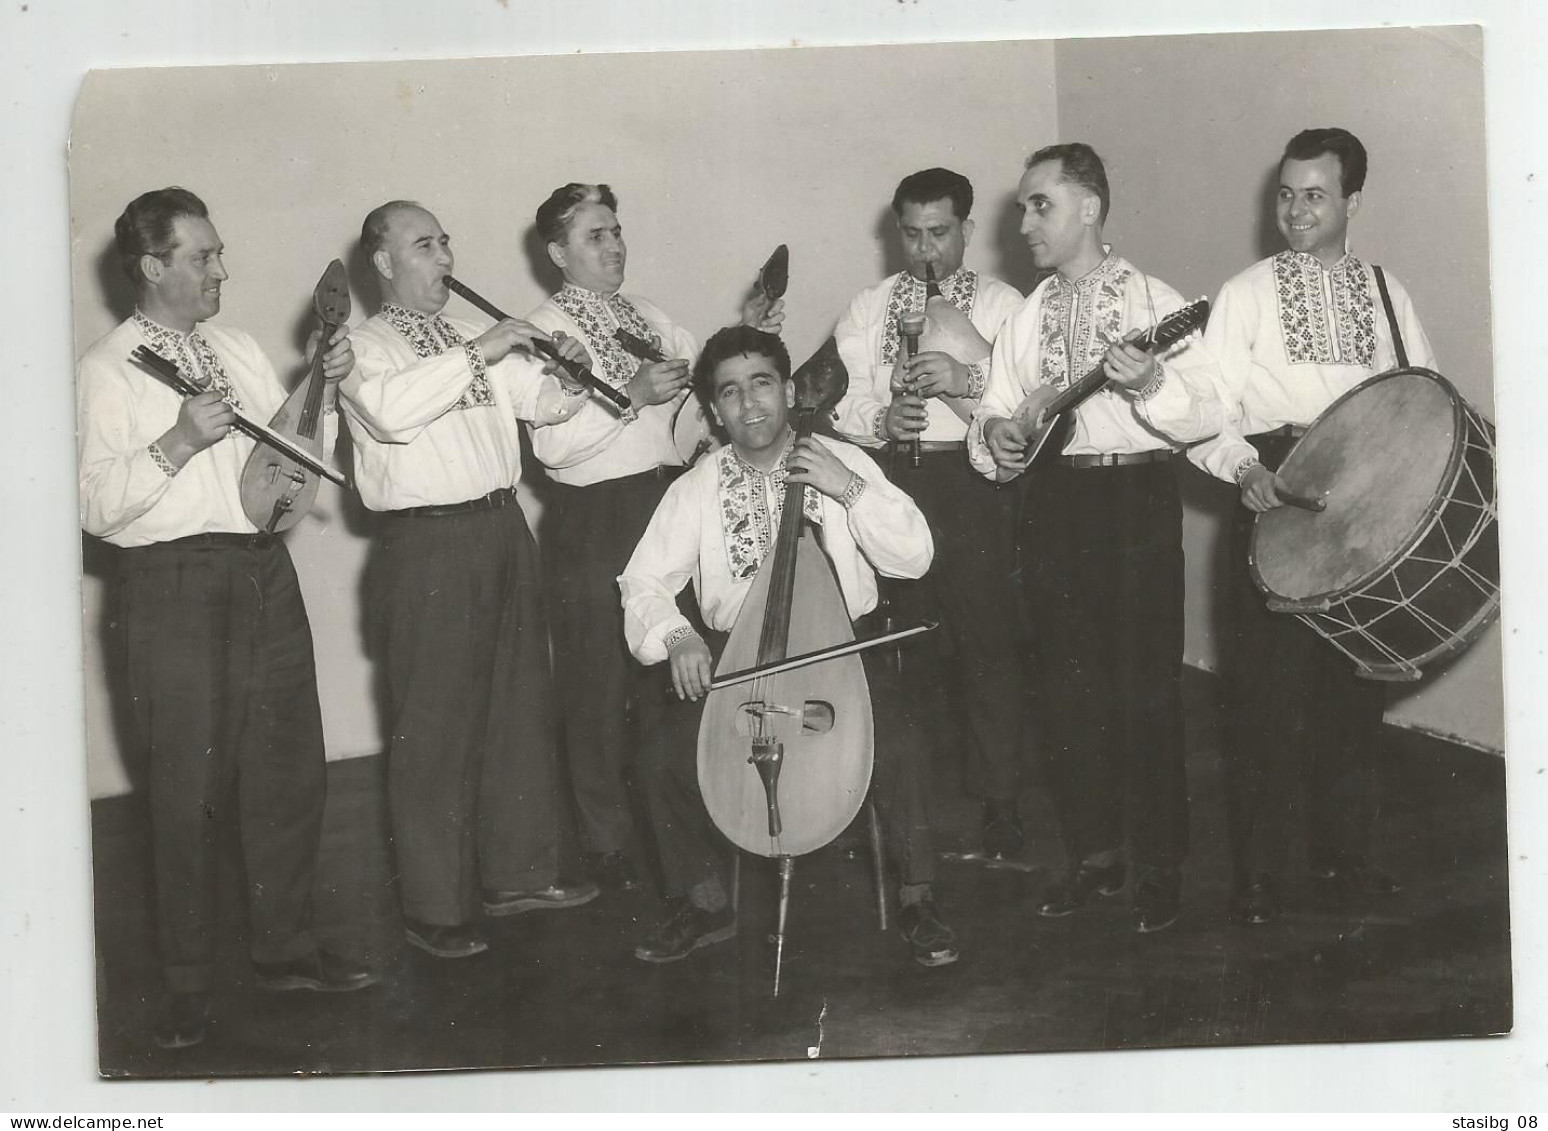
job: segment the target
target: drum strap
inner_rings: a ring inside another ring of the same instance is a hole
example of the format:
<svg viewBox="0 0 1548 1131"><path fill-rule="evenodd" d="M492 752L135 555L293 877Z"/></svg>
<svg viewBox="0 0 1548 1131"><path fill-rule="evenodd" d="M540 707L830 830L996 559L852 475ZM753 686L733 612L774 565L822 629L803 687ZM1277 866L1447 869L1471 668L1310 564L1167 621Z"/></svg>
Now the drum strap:
<svg viewBox="0 0 1548 1131"><path fill-rule="evenodd" d="M1372 265L1395 349L1398 367L1404 369L1408 368L1408 360L1389 293L1383 270L1380 266Z"/></svg>

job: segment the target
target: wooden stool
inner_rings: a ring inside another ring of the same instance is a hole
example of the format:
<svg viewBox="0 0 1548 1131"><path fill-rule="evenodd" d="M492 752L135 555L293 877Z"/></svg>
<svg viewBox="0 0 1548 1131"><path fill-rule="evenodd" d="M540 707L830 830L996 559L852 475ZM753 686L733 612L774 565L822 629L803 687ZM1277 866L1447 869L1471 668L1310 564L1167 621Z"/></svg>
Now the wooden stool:
<svg viewBox="0 0 1548 1131"><path fill-rule="evenodd" d="M879 930L886 931L889 925L889 916L885 878L885 866L880 823L874 802L868 797L865 806L875 879L876 902ZM773 990L773 996L777 997L780 991L783 953L794 859L789 856L773 857L778 863L780 882L776 936L776 957ZM731 901L734 913L739 920L739 905L742 852L737 852L733 858Z"/></svg>

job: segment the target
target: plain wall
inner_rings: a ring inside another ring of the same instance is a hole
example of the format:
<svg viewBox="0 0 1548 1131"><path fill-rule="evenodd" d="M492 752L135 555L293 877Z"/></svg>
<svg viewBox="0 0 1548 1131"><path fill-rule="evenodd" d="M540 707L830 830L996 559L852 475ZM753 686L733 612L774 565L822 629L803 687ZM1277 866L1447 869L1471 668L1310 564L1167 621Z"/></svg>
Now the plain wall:
<svg viewBox="0 0 1548 1131"><path fill-rule="evenodd" d="M1307 126L1344 126L1361 138L1371 158L1363 202L1351 225L1351 246L1361 257L1384 266L1406 285L1438 358L1439 370L1487 417L1494 418L1484 133L1482 36L1478 28L1459 27L1060 41L1055 48L1061 139L1089 141L1105 159L1114 199L1106 232L1118 251L1189 296L1214 296L1226 279L1281 247L1271 205L1278 157L1289 138ZM1498 751L1504 746L1500 629L1497 622L1458 660L1428 672L1422 682L1393 689L1389 719L1446 734ZM1235 504L1235 489L1199 474L1186 476L1187 659L1208 669L1218 665L1214 603L1222 518Z"/></svg>
<svg viewBox="0 0 1548 1131"><path fill-rule="evenodd" d="M524 314L547 294L546 260L529 236L534 210L553 188L569 180L606 181L615 187L630 253L626 289L652 298L700 338L737 318L742 297L776 243L790 244L792 277L785 336L797 363L821 343L853 294L893 269L889 198L899 178L928 164L949 164L980 187L979 232L967 261L1024 285L1029 264L1006 217L1020 154L1057 136L1052 42L680 54L586 55L473 61L94 72L76 104L70 156L76 349L83 350L133 307L110 253L112 222L134 194L181 183L204 197L228 251L221 320L255 334L283 375L297 373L310 292L329 258L344 257L356 282L356 323L374 308L375 296L353 251L364 212L388 198L416 198L435 211L453 240L459 278L513 314ZM316 508L289 536L313 626L329 758L382 750L372 662L362 649L358 589L374 519L325 482ZM105 595L105 554L88 540L84 591L88 772L93 797L123 792L141 779L120 748L112 687L118 644ZM528 513L535 526L541 507L528 491Z"/></svg>

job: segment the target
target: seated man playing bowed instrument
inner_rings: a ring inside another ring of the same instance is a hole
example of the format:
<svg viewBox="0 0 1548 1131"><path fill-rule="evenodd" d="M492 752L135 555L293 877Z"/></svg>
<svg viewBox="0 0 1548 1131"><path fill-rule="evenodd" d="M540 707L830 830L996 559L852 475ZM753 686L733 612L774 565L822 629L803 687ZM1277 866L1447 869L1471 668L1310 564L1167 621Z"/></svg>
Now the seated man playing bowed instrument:
<svg viewBox="0 0 1548 1131"><path fill-rule="evenodd" d="M696 774L697 734L713 667L777 532L786 480L805 484L806 515L816 522L858 637L868 635L862 619L877 606L876 574L917 579L927 571L933 556L932 535L915 503L883 477L874 462L858 448L814 436L796 443L788 421L795 399L788 354L780 338L743 325L719 330L706 345L694 373L700 394L732 443L699 462L669 488L620 579L628 646L643 664L666 664L659 693L642 696L641 772L665 881L668 914L636 951L638 959L660 963L686 958L694 949L734 937L737 923L724 886L727 845L710 825ZM925 806L924 750L906 726L874 652L866 654L877 732L873 794L901 875L901 929L916 962L929 967L956 961L955 940L933 902L934 854ZM678 607L677 596L691 580L706 631L702 636ZM678 701L664 694L667 676Z"/></svg>

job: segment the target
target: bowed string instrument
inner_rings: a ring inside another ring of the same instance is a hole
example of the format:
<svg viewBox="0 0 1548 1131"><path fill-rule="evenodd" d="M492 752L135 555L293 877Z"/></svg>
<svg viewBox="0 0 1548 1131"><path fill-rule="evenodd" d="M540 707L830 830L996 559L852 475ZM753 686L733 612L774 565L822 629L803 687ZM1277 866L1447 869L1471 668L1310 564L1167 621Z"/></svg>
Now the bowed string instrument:
<svg viewBox="0 0 1548 1131"><path fill-rule="evenodd" d="M257 441L244 466L239 485L240 500L247 518L261 531L276 533L292 528L312 506L321 477L346 487L346 478L323 461L322 400L326 383L322 360L338 327L348 322L351 310L347 273L337 258L330 263L314 288L311 305L323 326L306 377L293 389L267 426L237 410L233 427ZM187 397L207 391L197 381L183 374L174 363L143 344L132 353L130 361Z"/></svg>
<svg viewBox="0 0 1548 1131"><path fill-rule="evenodd" d="M778 995L793 858L826 845L854 820L867 795L874 756L872 703L860 650L935 627L929 621L897 633L857 642L838 579L805 514L805 484L786 484L774 549L762 562L722 652L701 719L697 759L698 780L710 819L739 849L778 860L780 881L774 991ZM847 389L848 376L832 337L794 373L793 442L811 436L817 423L825 421Z"/></svg>

